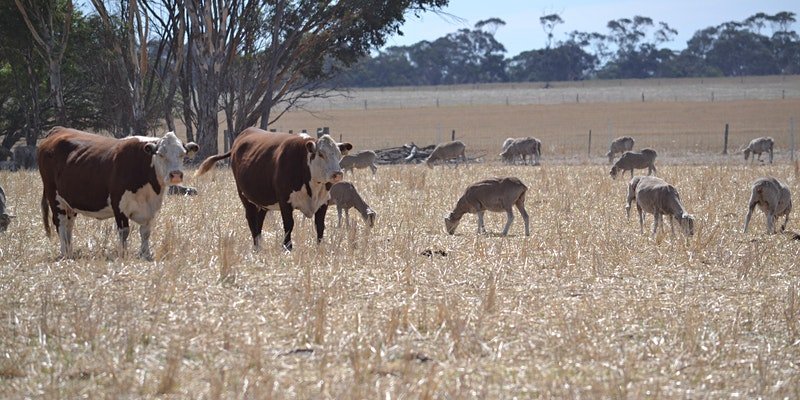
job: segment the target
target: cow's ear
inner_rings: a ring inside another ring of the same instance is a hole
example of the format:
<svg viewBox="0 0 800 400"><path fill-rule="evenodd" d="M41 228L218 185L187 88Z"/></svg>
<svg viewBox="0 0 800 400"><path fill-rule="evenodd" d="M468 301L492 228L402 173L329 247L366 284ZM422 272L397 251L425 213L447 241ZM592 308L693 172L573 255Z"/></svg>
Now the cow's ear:
<svg viewBox="0 0 800 400"><path fill-rule="evenodd" d="M190 158L194 157L195 155L199 150L199 145L193 142L189 142L189 143L184 144L184 148L187 152L186 156Z"/></svg>
<svg viewBox="0 0 800 400"><path fill-rule="evenodd" d="M352 144L346 142L344 143L339 143L338 146L340 150L341 153L345 155L351 150L353 149L353 148Z"/></svg>
<svg viewBox="0 0 800 400"><path fill-rule="evenodd" d="M155 143L151 142L146 144L145 143L144 149L145 153L152 155L156 154L158 149L158 145Z"/></svg>
<svg viewBox="0 0 800 400"><path fill-rule="evenodd" d="M314 154L316 150L316 145L314 141L310 140L308 140L307 142L306 140L305 146L308 152Z"/></svg>

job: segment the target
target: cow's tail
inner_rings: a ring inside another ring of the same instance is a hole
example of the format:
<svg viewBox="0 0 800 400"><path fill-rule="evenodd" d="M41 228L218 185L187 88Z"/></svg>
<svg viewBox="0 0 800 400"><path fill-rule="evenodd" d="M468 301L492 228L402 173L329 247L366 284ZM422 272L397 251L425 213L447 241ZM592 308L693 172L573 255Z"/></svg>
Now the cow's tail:
<svg viewBox="0 0 800 400"><path fill-rule="evenodd" d="M50 237L51 235L49 211L49 206L46 198L43 192L41 203L41 209L43 220L45 232L47 237Z"/></svg>
<svg viewBox="0 0 800 400"><path fill-rule="evenodd" d="M195 177L201 176L209 171L214 165L217 161L228 158L232 155L230 151L229 152L209 157L203 161L195 174Z"/></svg>

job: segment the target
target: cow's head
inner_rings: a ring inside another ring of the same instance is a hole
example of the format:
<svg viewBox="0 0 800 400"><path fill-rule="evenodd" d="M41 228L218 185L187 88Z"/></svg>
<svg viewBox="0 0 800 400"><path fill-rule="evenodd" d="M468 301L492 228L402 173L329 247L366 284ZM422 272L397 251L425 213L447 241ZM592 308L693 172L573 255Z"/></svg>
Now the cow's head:
<svg viewBox="0 0 800 400"><path fill-rule="evenodd" d="M324 135L315 141L311 140L306 141L305 145L309 154L308 163L312 179L317 182L324 182L337 183L342 180L343 174L340 165L342 153L350 150L354 147L349 143L337 143L328 135Z"/></svg>
<svg viewBox="0 0 800 400"><path fill-rule="evenodd" d="M181 142L173 132L168 132L165 136L155 141L146 143L144 149L146 153L152 155L152 164L159 180L166 185L183 183L183 161L185 156L192 156L199 150L199 146L195 143L191 142L185 144Z"/></svg>

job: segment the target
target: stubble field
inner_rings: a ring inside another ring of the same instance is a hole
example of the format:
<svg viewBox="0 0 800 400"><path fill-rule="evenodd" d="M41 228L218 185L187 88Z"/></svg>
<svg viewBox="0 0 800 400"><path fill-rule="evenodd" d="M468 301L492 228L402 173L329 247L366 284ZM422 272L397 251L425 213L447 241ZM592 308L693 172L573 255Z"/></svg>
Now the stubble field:
<svg viewBox="0 0 800 400"><path fill-rule="evenodd" d="M155 262L117 256L114 223L79 217L75 230L76 260L58 261L58 240L45 238L38 206L42 187L37 172L0 173L11 211L17 216L5 234L0 234L0 397L118 398L122 397L231 398L481 398L579 397L583 398L700 397L800 398L800 305L798 301L800 244L791 233L766 236L764 215L757 211L747 234L741 232L751 181L763 175L776 176L797 193L798 171L782 156L772 165L744 165L737 156L691 166L676 162L659 164L659 175L677 187L687 208L697 219L695 236L688 239L667 229L654 237L640 234L636 217L625 218L626 179L613 181L597 156L584 165L548 164L546 154L541 167L507 166L494 162L457 167L386 166L374 177L364 170L348 177L379 215L374 229L368 230L354 212L352 228L336 228L336 209L329 210L324 242L315 245L313 223L295 212L294 251L286 255L280 248L280 219L276 212L267 216L263 249L255 253L229 169L221 168L208 176L186 182L200 190L199 197L167 197L151 238ZM506 216L487 214L487 235L476 235L476 217L467 215L453 237L443 232L443 219L468 184L488 176L518 176L529 188L526 207L531 217L531 236L525 238L518 213L508 237L499 237ZM136 250L139 240L134 228L129 246ZM763 109L777 109L783 101L767 102ZM791 218L789 230L800 230Z"/></svg>

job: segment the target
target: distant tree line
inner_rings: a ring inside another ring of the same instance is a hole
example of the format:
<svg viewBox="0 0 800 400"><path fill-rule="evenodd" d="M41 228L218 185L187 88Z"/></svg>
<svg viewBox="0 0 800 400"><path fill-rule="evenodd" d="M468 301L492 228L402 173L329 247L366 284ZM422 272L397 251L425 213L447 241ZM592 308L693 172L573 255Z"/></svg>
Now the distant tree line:
<svg viewBox="0 0 800 400"><path fill-rule="evenodd" d="M172 131L179 119L186 127L187 137L201 146L200 156L217 153L219 114L224 111L226 130L236 133L250 126L267 127L287 111L311 97L326 97L332 89L324 83L368 54L371 49L383 46L387 37L397 33L407 14L440 9L450 0L341 0L334 2L272 0L92 0L79 7L70 0L0 0L0 146L7 149L23 138L33 146L44 131L55 125L106 132L114 136L145 135L166 125Z"/></svg>
<svg viewBox="0 0 800 400"><path fill-rule="evenodd" d="M336 78L335 84L347 87L365 87L542 81L568 81L594 79L743 76L750 75L800 74L800 37L792 28L796 21L794 12L780 12L774 15L758 13L740 22L727 22L697 31L682 50L676 51L663 46L679 33L666 23L641 16L608 21L606 33L571 31L564 40L554 42L553 30L565 21L556 13L540 17L540 23L547 37L546 48L525 51L508 59L505 55L506 49L494 36L496 30L506 24L501 20L494 18L478 22L473 29L462 29L432 41L422 41L409 46L393 46L365 58Z"/></svg>

